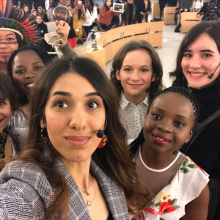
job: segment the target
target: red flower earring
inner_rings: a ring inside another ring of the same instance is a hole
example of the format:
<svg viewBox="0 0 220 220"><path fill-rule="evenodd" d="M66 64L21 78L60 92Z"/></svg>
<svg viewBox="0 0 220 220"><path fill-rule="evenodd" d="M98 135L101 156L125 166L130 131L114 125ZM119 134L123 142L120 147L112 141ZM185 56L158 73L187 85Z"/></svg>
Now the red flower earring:
<svg viewBox="0 0 220 220"><path fill-rule="evenodd" d="M104 136L102 137L100 142L98 146L99 149L103 148L106 144L107 140L107 136L106 135L102 135Z"/></svg>

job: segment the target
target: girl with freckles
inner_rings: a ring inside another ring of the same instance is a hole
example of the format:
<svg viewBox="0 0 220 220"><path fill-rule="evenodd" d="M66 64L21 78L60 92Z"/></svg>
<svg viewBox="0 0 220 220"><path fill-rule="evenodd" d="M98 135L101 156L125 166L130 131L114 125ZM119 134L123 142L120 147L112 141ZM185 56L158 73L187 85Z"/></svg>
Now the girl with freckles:
<svg viewBox="0 0 220 220"><path fill-rule="evenodd" d="M136 163L138 177L144 185L148 187L155 198L144 208L143 213L131 220L143 219L148 220L157 220L161 219L170 220L177 220L181 219L186 220L194 219L203 220L207 219L209 196L209 190L207 184L209 180L208 175L187 156L179 152L179 150L183 144L188 142L192 136L192 129L199 113L198 109L198 105L194 98L187 90L182 87L169 87L158 94L153 100L149 107L148 112L143 129L138 138L130 144L130 150L131 156Z"/></svg>
<svg viewBox="0 0 220 220"><path fill-rule="evenodd" d="M30 129L26 145L26 150L3 169L0 175L0 219L16 219L19 215L19 219L94 219L98 220L115 219L129 220L128 212L136 216L150 200L148 189L141 187L137 179L135 165L130 159L129 152L126 145L126 133L119 120L118 114L117 96L106 75L96 63L86 58L77 58L74 60L56 59L46 67L42 75L36 80L32 104L32 116L30 120Z"/></svg>

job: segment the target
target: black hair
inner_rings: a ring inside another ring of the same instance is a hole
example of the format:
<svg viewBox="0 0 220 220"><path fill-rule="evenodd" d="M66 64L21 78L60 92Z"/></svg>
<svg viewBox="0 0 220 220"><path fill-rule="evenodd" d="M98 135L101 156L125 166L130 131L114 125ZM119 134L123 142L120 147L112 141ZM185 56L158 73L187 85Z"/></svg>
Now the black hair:
<svg viewBox="0 0 220 220"><path fill-rule="evenodd" d="M107 5L107 1L109 0L105 0L104 5L104 6L108 12L110 9L111 5L110 7L108 6ZM112 5L112 0L110 0L111 2Z"/></svg>
<svg viewBox="0 0 220 220"><path fill-rule="evenodd" d="M183 96L187 99L189 100L192 105L193 112L195 117L195 123L198 119L199 115L199 105L196 99L192 93L191 94L190 90L180 86L171 86L161 91L153 98L151 103L149 105L148 110L148 114L150 109L150 108L155 99L164 94L170 93L174 93L179 94ZM138 150L140 145L145 141L143 133L143 127L138 137L129 145L130 153L131 158L133 158Z"/></svg>
<svg viewBox="0 0 220 220"><path fill-rule="evenodd" d="M5 74L0 72L0 98L8 99L10 103L12 112L14 112L18 107L18 99L16 90L14 85L11 79L8 75Z"/></svg>
<svg viewBox="0 0 220 220"><path fill-rule="evenodd" d="M21 37L18 33L14 32L19 46L19 48L23 46L24 44L24 43L21 38Z"/></svg>
<svg viewBox="0 0 220 220"><path fill-rule="evenodd" d="M174 79L173 85L177 85L187 87L187 81L183 73L181 65L181 62L185 52L196 40L196 39L203 34L208 34L209 37L213 39L216 44L217 47L220 54L220 22L218 21L211 22L206 21L208 22L202 22L195 26L186 34L181 43L179 49L176 61L176 69L172 72L170 73L170 77ZM214 81L220 85L220 77L218 77L218 79Z"/></svg>
<svg viewBox="0 0 220 220"><path fill-rule="evenodd" d="M41 58L42 62L46 65L51 59L50 55L42 48L36 45L31 44L29 45L25 45L14 51L10 57L10 58L7 65L7 73L11 78L16 88L16 84L15 84L12 71L13 67L14 59L20 52L29 51L33 51ZM25 103L27 103L27 97L25 97L23 93L22 95L20 91L17 92L20 94L20 101L22 106ZM18 91L18 88L17 89Z"/></svg>

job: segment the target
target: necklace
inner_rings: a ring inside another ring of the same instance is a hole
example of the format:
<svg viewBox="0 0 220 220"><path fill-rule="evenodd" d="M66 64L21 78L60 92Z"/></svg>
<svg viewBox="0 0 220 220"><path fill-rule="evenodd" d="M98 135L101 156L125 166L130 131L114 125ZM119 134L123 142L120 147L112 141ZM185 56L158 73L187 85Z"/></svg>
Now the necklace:
<svg viewBox="0 0 220 220"><path fill-rule="evenodd" d="M178 158L180 154L180 152L178 152L177 156L175 158L168 166L164 168L159 170L148 167L143 160L141 154L141 147L139 147L139 156L140 160L144 167L151 171L156 172L163 172L167 170L175 163Z"/></svg>
<svg viewBox="0 0 220 220"><path fill-rule="evenodd" d="M92 201L95 199L96 193L96 188L95 186L95 190L93 198L90 200L86 200L86 204L87 206L91 206L92 205ZM79 187L81 190L85 192L87 196L90 196L90 192L87 190L83 188ZM94 185L95 185L95 184L94 183Z"/></svg>

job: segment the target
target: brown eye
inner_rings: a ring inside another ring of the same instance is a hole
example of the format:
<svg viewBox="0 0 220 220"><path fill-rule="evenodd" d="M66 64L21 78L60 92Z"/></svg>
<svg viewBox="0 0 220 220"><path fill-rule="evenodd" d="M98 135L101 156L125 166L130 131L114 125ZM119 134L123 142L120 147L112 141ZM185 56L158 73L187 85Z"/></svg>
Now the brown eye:
<svg viewBox="0 0 220 220"><path fill-rule="evenodd" d="M89 108L93 109L98 107L98 104L95 102L89 102L88 105Z"/></svg>

